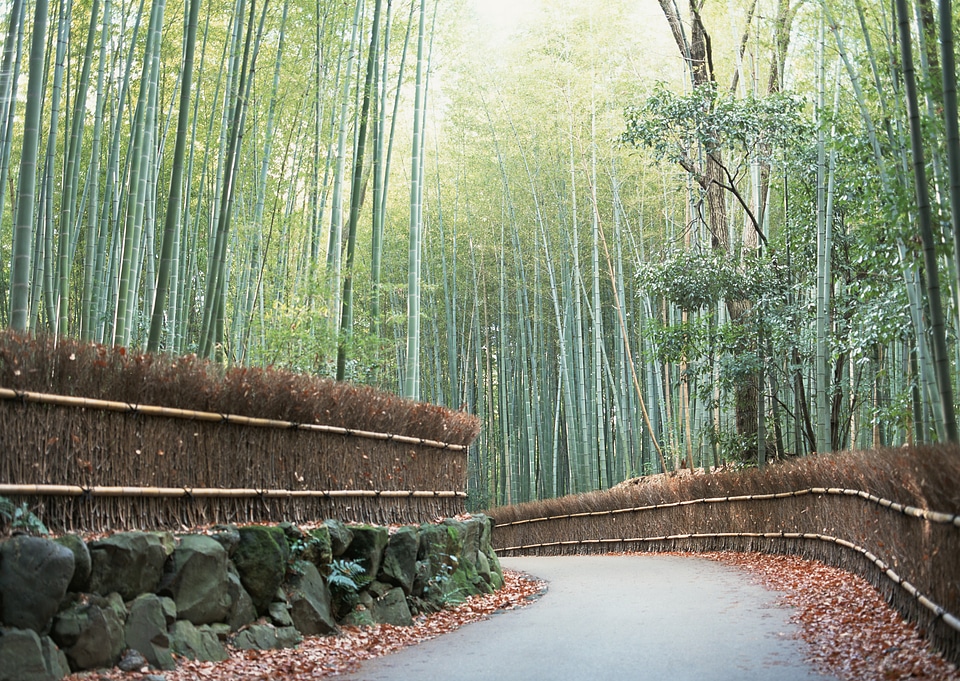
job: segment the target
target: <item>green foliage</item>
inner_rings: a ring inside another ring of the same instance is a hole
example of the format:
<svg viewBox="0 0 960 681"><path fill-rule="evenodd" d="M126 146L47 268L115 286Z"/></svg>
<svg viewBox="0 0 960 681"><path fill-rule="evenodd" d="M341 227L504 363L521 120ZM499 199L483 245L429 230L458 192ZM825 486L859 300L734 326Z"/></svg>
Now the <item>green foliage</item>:
<svg viewBox="0 0 960 681"><path fill-rule="evenodd" d="M712 306L727 298L741 300L747 297L748 282L735 265L725 256L713 253L701 253L693 251L677 251L667 254L662 260L642 263L637 278L640 289L645 294L664 299L682 309L691 312Z"/></svg>
<svg viewBox="0 0 960 681"><path fill-rule="evenodd" d="M4 497L0 497L0 531L5 527L10 532L18 531L36 535L48 535L49 531L39 518L31 511L25 501L18 505Z"/></svg>
<svg viewBox="0 0 960 681"><path fill-rule="evenodd" d="M801 117L805 102L800 96L789 93L775 93L759 98L751 96L740 98L718 92L715 83L705 84L684 95L674 94L665 83L658 82L650 95L640 106L630 106L625 109L626 131L620 136L623 143L652 149L657 157L686 165L693 162L700 145L709 152L725 148L739 150L751 159L772 162L782 160L785 152L795 149L800 142L808 137L809 127Z"/></svg>

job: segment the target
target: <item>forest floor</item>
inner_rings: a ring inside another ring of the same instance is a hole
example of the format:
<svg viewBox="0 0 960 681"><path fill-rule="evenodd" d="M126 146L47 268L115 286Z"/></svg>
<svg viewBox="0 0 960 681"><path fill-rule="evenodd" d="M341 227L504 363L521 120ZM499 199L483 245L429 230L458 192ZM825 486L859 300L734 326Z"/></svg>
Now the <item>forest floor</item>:
<svg viewBox="0 0 960 681"><path fill-rule="evenodd" d="M841 570L799 558L758 554L715 553L672 555L706 558L743 570L763 587L780 593L779 600L793 611L790 619L798 625L805 655L816 670L845 681L864 680L891 681L897 680L960 681L958 669L930 649L914 626L905 622L864 579ZM219 663L204 663L178 659L178 669L160 673L146 669L129 673L108 669L71 675L67 681L182 681L199 679L304 681L338 676L356 671L362 661L378 657L458 629L465 624L487 619L501 611L531 604L548 586L534 577L507 570L505 588L493 595L474 597L449 610L418 618L414 627L377 626L364 628L345 627L340 637L308 637L298 648L272 651L231 651L229 660Z"/></svg>

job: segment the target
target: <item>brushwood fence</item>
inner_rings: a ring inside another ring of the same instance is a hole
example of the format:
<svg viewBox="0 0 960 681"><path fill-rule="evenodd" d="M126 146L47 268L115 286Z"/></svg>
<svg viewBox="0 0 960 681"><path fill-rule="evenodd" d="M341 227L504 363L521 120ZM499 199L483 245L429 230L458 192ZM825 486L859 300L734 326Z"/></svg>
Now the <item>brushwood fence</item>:
<svg viewBox="0 0 960 681"><path fill-rule="evenodd" d="M960 521L953 503L948 511L931 509L923 500L916 506L862 489L816 486L747 494L732 494L738 487L735 475L712 484L723 494L696 496L696 484L669 483L670 490L619 490L604 500L602 495L569 498L568 502L512 507L491 511L497 522L493 543L499 555L554 555L638 551L750 551L795 554L849 570L868 579L906 618L918 624L929 640L953 662L960 664ZM914 476L914 467L906 466L894 486L900 485L904 497L918 497L917 483L938 467L927 460L924 473ZM944 468L934 486L953 489L952 498L957 502L956 464ZM772 475L769 484L775 486L783 476ZM943 454L926 449L915 456ZM759 476L753 475L746 486L756 486ZM960 457L960 451L949 450L949 456Z"/></svg>
<svg viewBox="0 0 960 681"><path fill-rule="evenodd" d="M303 523L329 517L368 523L418 523L465 512L467 445L339 427L5 389L0 389L0 495L27 504L52 531L102 531L114 529L190 528L212 523L289 521Z"/></svg>

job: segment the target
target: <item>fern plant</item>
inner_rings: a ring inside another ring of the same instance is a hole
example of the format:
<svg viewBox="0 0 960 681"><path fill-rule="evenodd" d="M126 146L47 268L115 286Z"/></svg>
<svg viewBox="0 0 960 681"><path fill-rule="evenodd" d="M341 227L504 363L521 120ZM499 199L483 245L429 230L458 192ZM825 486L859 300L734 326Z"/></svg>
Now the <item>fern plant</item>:
<svg viewBox="0 0 960 681"><path fill-rule="evenodd" d="M4 529L9 532L19 531L34 535L46 535L50 532L43 523L29 508L25 501L18 505L4 497L0 497L0 534L4 533Z"/></svg>
<svg viewBox="0 0 960 681"><path fill-rule="evenodd" d="M372 581L372 577L368 574L363 566L356 562L343 559L333 560L329 567L329 573L326 578L332 597L332 604L335 615L339 620L359 604L359 593L361 589Z"/></svg>

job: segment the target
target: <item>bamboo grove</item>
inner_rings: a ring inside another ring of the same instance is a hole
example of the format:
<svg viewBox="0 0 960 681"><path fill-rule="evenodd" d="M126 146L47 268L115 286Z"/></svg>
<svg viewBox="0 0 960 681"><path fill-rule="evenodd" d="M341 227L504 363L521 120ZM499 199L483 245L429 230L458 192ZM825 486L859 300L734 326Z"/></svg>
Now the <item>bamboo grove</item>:
<svg viewBox="0 0 960 681"><path fill-rule="evenodd" d="M4 37L0 73L0 322L17 330L214 359L226 365L275 366L364 383L477 414L485 425L470 455L470 501L480 507L603 489L629 477L676 468L764 462L814 452L957 439L953 385L960 365L960 249L955 248L960 188L952 6L923 0L738 0L725 3L423 0L184 0L6 0L0 7Z"/></svg>

